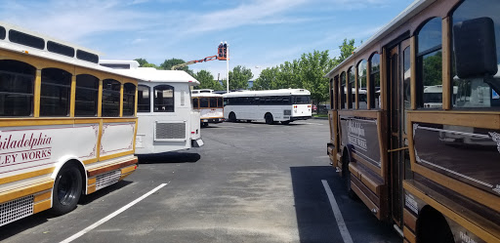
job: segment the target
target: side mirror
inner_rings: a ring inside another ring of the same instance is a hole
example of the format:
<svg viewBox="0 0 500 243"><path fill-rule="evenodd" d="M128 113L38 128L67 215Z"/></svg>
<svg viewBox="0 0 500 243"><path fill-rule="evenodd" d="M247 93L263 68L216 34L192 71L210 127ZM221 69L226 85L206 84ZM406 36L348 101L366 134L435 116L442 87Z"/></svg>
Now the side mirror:
<svg viewBox="0 0 500 243"><path fill-rule="evenodd" d="M486 17L472 19L457 23L453 27L453 36L455 51L455 62L457 74L459 78L490 77L496 74L498 70L496 47L494 26L493 19Z"/></svg>

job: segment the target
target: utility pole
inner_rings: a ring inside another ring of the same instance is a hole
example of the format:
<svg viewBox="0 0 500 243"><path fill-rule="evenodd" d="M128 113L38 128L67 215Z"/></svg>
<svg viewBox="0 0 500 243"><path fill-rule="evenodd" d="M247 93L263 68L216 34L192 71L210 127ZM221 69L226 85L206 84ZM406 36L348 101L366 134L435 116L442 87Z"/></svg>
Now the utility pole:
<svg viewBox="0 0 500 243"><path fill-rule="evenodd" d="M227 67L226 65L227 71L227 93L230 93L229 84L229 46L226 40L225 44L226 48L226 53L227 57L226 61Z"/></svg>

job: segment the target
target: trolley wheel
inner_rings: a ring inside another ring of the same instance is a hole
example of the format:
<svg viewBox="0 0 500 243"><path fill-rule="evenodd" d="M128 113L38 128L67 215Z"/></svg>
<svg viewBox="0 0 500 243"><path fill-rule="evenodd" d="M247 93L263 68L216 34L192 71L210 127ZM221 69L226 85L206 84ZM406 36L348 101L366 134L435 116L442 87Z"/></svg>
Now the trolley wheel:
<svg viewBox="0 0 500 243"><path fill-rule="evenodd" d="M65 165L58 174L56 178L53 190L52 207L51 211L53 214L60 215L67 213L73 210L76 206L78 202L82 192L82 176L79 170L75 166L71 165Z"/></svg>
<svg viewBox="0 0 500 243"><path fill-rule="evenodd" d="M236 122L236 115L232 112L229 114L228 121L232 122Z"/></svg>
<svg viewBox="0 0 500 243"><path fill-rule="evenodd" d="M290 123L290 121L281 121L280 123L283 125L289 125Z"/></svg>
<svg viewBox="0 0 500 243"><path fill-rule="evenodd" d="M268 113L266 113L265 118L265 123L268 124L273 124L274 122L272 114Z"/></svg>
<svg viewBox="0 0 500 243"><path fill-rule="evenodd" d="M202 122L201 124L201 128L202 126L204 128L209 126L210 125L206 122Z"/></svg>
<svg viewBox="0 0 500 243"><path fill-rule="evenodd" d="M349 161L347 153L344 153L343 158L342 156L343 161L342 166L342 175L344 180L345 186L347 193L348 197L352 199L356 199L358 198L355 192L352 190L351 185L351 174L349 170Z"/></svg>

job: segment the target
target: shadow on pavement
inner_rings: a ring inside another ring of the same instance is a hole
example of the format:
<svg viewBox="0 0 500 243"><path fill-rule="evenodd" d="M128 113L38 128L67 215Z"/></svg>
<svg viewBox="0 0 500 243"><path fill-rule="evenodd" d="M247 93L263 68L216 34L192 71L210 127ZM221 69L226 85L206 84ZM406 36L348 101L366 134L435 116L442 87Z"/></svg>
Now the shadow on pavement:
<svg viewBox="0 0 500 243"><path fill-rule="evenodd" d="M168 163L194 163L198 161L201 157L199 153L183 152L164 152L166 153L161 153L142 155L137 155L139 159L139 164L147 164Z"/></svg>

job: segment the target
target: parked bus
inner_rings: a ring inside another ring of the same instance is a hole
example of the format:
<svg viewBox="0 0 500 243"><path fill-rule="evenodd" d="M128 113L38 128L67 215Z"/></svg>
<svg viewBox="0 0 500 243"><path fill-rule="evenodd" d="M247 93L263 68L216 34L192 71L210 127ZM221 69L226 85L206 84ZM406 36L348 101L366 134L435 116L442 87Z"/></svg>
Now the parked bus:
<svg viewBox="0 0 500 243"><path fill-rule="evenodd" d="M223 96L220 94L214 93L214 91L209 89L202 89L200 90L192 90L192 97L193 109L200 111L200 123L202 127L207 127L211 123L220 123L224 121L224 111Z"/></svg>
<svg viewBox="0 0 500 243"><path fill-rule="evenodd" d="M137 79L98 65L98 56L91 51L0 23L0 204L0 226L48 209L57 214L64 214L74 209L82 194L89 194L115 183L132 173L137 167L137 158L134 154L135 136L137 129L136 104Z"/></svg>
<svg viewBox="0 0 500 243"><path fill-rule="evenodd" d="M134 76L138 79L138 109L137 114L139 123L138 124L136 139L136 154L144 154L168 152L203 146L203 142L201 138L200 125L199 121L200 113L192 109L190 87L199 85L199 82L193 77L184 71L172 70L159 70L149 67L139 67L138 61L126 60L101 60L100 64L104 66L110 67L121 73Z"/></svg>
<svg viewBox="0 0 500 243"><path fill-rule="evenodd" d="M264 121L268 124L272 124L279 121L283 125L298 120L305 120L311 118L312 114L312 109L309 91L304 89L281 89L279 90L251 91L239 91L223 94L225 104L224 115L228 121L234 122L239 120L254 121Z"/></svg>
<svg viewBox="0 0 500 243"><path fill-rule="evenodd" d="M500 49L500 2L495 0L419 0L412 4L373 37L364 43L349 57L327 74L330 84L330 141L327 145L327 152L334 167L338 169L350 194L358 197L378 219L391 223L404 238L404 242L440 243L459 242L500 242L500 96L500 75L498 71ZM367 89L367 107L360 107L359 89ZM354 89L354 98L344 91ZM433 96L431 103L428 98L429 93ZM380 102L375 99L379 94Z"/></svg>

